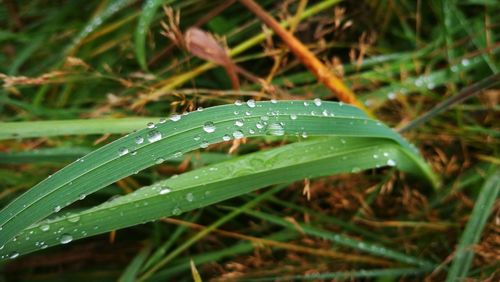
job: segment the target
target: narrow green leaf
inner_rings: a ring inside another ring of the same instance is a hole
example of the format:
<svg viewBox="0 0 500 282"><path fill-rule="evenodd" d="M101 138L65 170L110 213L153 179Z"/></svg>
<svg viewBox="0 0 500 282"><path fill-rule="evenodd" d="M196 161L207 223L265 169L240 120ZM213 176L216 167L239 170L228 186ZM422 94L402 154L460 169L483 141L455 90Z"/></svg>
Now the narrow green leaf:
<svg viewBox="0 0 500 282"><path fill-rule="evenodd" d="M167 216L175 216L183 212L206 206L253 191L262 187L278 183L286 183L308 177L310 178L344 172L351 172L353 167L360 170L386 164L373 156L388 152L399 165L410 170L417 169L399 146L389 140L373 138L360 138L346 137L344 138L324 138L296 143L266 151L251 154L189 172L154 184L85 211L41 222L28 228L16 236L16 240L9 241L0 252L4 259L9 256L31 252L47 247L64 243L70 238L75 240L146 222Z"/></svg>
<svg viewBox="0 0 500 282"><path fill-rule="evenodd" d="M144 71L148 70L147 69L146 56L145 47L146 37L149 27L155 16L159 7L166 1L164 0L148 0L144 2L142 9L135 32L134 37L134 41L136 57L139 64Z"/></svg>
<svg viewBox="0 0 500 282"><path fill-rule="evenodd" d="M433 263L396 251L390 249L380 245L359 240L356 240L344 235L339 234L335 234L329 231L319 229L304 223L297 223L305 234L307 234L328 240L340 245L348 247L378 256L393 259L402 263L416 265L429 267L434 265ZM293 223L276 216L256 211L246 211L245 213L253 216L279 225L291 229L295 229L298 227Z"/></svg>
<svg viewBox="0 0 500 282"><path fill-rule="evenodd" d="M148 257L151 251L151 246L148 245L141 250L128 265L125 270L120 277L118 281L121 282L132 282L136 281L137 274Z"/></svg>
<svg viewBox="0 0 500 282"><path fill-rule="evenodd" d="M69 54L76 47L80 44L83 39L93 32L99 27L107 20L122 9L134 2L134 0L114 0L101 12L92 18L81 30L73 40L66 50L65 54Z"/></svg>
<svg viewBox="0 0 500 282"><path fill-rule="evenodd" d="M500 191L500 169L494 168L492 172L489 175L480 192L477 200L475 204L471 215L455 252L454 259L446 281L451 282L465 280L473 259L474 253L472 248L479 240L484 227Z"/></svg>
<svg viewBox="0 0 500 282"><path fill-rule="evenodd" d="M90 134L108 134L127 133L139 129L144 128L144 125L150 122L158 121L159 118L150 117L144 118L131 118L109 119L91 119L44 121L12 122L0 122L0 140L19 138L45 137L67 135L74 135L79 134L83 135Z"/></svg>
<svg viewBox="0 0 500 282"><path fill-rule="evenodd" d="M334 279L334 281L345 281L343 280L351 281L357 278L363 279L376 278L385 278L389 277L391 278L405 276L418 276L432 270L432 268L426 267L419 268L404 268L384 269L380 269L358 270L337 272L323 273L315 273L304 275L287 275L270 277L248 278L242 277L237 280L240 281L274 281L278 280L293 281L303 281L314 280L316 281L326 279ZM373 280L376 281L387 281L385 280Z"/></svg>
<svg viewBox="0 0 500 282"><path fill-rule="evenodd" d="M66 162L73 161L79 157L81 157L91 152L91 148L77 147L71 147L69 148L62 147L58 148L51 148L28 151L18 152L12 152L6 153L0 152L0 164L19 164L26 163L49 162Z"/></svg>
<svg viewBox="0 0 500 282"><path fill-rule="evenodd" d="M4 244L25 228L83 197L124 177L168 159L175 158L192 150L229 139L270 135L346 136L332 145L332 153L338 148L354 146L353 151L339 164L321 168L314 172L303 170L292 177L298 179L312 175L317 176L325 175L341 171L355 171L380 166L397 166L402 170L421 176L432 184L437 186L437 181L430 169L412 147L396 133L379 122L368 118L357 108L333 102L307 101L256 102L250 101L244 105L231 105L219 106L191 113L185 117L173 116L167 123L163 120L157 124L130 134L93 152L69 165L40 183L13 201L0 212L0 226L1 230L0 245ZM270 173L258 164L265 161L269 169L289 164L300 166L302 161L310 161L311 156L324 161L324 154L320 150L320 154L304 153L277 163L272 160L272 156L263 154L264 160L254 159L255 164L242 163L238 172L228 167L222 167L230 175L235 174ZM256 189L282 180L278 177L270 183L263 177L249 185L248 189ZM218 197L204 203L204 205L230 198L233 194L224 192ZM207 183L193 180L190 186ZM200 206L188 204L187 208L191 209ZM149 220L157 217L150 214ZM376 149L372 144L380 144ZM171 179L174 184L179 180ZM320 149L329 150L327 146Z"/></svg>

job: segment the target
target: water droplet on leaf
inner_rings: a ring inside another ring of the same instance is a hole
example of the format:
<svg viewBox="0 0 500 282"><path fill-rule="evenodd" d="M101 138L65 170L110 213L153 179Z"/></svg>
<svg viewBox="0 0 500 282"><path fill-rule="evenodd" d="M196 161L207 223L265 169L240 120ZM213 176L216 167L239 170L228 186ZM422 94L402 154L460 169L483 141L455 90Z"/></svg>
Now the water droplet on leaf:
<svg viewBox="0 0 500 282"><path fill-rule="evenodd" d="M274 122L269 124L266 130L266 133L271 135L280 136L284 135L285 133L283 125L280 123Z"/></svg>
<svg viewBox="0 0 500 282"><path fill-rule="evenodd" d="M216 129L215 125L213 124L215 123L208 121L210 122L206 122L203 127L203 130L208 133L213 133Z"/></svg>
<svg viewBox="0 0 500 282"><path fill-rule="evenodd" d="M69 234L65 234L61 235L61 237L59 241L61 244L65 244L70 243L73 239L73 237Z"/></svg>

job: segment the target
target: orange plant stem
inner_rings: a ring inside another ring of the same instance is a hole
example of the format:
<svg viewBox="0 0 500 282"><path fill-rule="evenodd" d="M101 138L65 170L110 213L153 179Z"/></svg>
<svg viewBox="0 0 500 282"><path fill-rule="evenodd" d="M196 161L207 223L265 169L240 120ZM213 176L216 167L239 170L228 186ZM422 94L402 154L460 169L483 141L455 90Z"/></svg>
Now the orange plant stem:
<svg viewBox="0 0 500 282"><path fill-rule="evenodd" d="M354 94L340 79L333 75L323 63L304 45L291 33L280 26L281 25L256 3L252 0L238 0L243 4L275 32L306 67L315 75L319 82L323 83L328 88L337 96L340 101L355 105L368 113L370 113L365 107L364 105L357 100Z"/></svg>

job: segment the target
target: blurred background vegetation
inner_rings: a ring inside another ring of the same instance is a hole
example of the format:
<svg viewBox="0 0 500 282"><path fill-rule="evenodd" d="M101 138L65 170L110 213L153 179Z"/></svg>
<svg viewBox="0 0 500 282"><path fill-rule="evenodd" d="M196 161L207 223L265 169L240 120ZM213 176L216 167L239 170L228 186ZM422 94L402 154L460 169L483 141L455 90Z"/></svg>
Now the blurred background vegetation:
<svg viewBox="0 0 500 282"><path fill-rule="evenodd" d="M3 280L8 281L117 281L129 281L147 274L151 281L196 281L196 268L203 280L263 280L346 279L364 281L442 281L446 278L465 225L473 216L473 207L492 171L499 163L499 89L492 88L435 116L427 123L404 133L417 146L436 172L443 177L443 186L437 192L405 178L403 174L387 169L303 181L267 189L169 219L122 230L29 255L2 266ZM24 1L2 0L0 6L0 79L4 82L0 92L0 117L3 122L113 117L162 116L248 99L311 99L336 100L336 96L313 76L278 37L238 1L167 0L163 1L110 0L100 1ZM257 1L263 8L281 22L289 21L288 29L353 90L357 97L378 119L396 128L402 127L467 86L498 73L500 6L495 0L435 1L371 0L361 1L288 1ZM120 136L102 135L34 138L0 141L0 201L2 205L73 160ZM209 152L186 155L183 162L168 162L122 180L82 201L82 207L91 206L173 175L236 155L280 145L275 142L253 139L210 147ZM467 275L471 281L497 281L500 255L499 213L500 205L496 200L485 227L473 248L475 255ZM193 25L215 35L220 45L226 48L237 68L239 87L235 88L226 69L204 60L183 46L181 34ZM376 243L438 265L412 268L365 253L362 246L339 244L328 238L342 233L361 242ZM181 244L228 213L231 208L245 206L237 216L182 249ZM372 257L372 261L336 258L327 250ZM164 35L177 35L176 41ZM497 182L490 189L499 189Z"/></svg>

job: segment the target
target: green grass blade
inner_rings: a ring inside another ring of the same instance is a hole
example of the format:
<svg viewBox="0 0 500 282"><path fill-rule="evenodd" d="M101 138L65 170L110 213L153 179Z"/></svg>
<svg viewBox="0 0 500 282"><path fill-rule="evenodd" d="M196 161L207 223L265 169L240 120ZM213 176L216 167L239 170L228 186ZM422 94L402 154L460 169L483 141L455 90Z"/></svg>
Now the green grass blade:
<svg viewBox="0 0 500 282"><path fill-rule="evenodd" d="M141 14L139 18L137 26L135 31L134 38L135 51L137 60L142 69L146 71L147 69L145 46L146 44L146 37L149 27L155 16L159 7L166 1L162 0L148 0L144 2Z"/></svg>
<svg viewBox="0 0 500 282"><path fill-rule="evenodd" d="M61 147L59 148L51 148L28 151L18 152L12 152L4 153L0 152L0 164L17 164L28 163L51 162L67 162L72 161L89 153L92 151L90 148L80 147Z"/></svg>
<svg viewBox="0 0 500 282"><path fill-rule="evenodd" d="M141 267L145 262L149 255L151 251L151 246L146 246L139 252L129 264L118 280L120 282L131 282L135 281Z"/></svg>
<svg viewBox="0 0 500 282"><path fill-rule="evenodd" d="M474 254L472 246L478 242L484 227L500 191L500 169L495 168L489 176L482 188L465 229L458 244L452 265L446 281L450 282L464 280L466 277L471 265Z"/></svg>
<svg viewBox="0 0 500 282"><path fill-rule="evenodd" d="M375 255L381 257L389 258L406 264L416 265L430 267L428 266L433 266L433 263L396 251L392 250L380 245L353 239L347 236L333 233L329 231L319 229L304 223L297 223L305 234L319 237L333 242L337 244ZM246 211L245 213L266 221L268 221L290 229L296 229L297 225L280 217L257 211Z"/></svg>
<svg viewBox="0 0 500 282"><path fill-rule="evenodd" d="M334 166L307 174L299 173L295 176L300 178L312 175L320 176L340 171L357 171L378 166L397 165L401 170L416 174L436 185L437 181L430 169L412 147L396 133L379 122L368 118L357 108L333 102L324 102L282 101L280 102L250 102L244 105L231 105L219 106L191 113L185 117L174 116L167 123L163 120L157 124L130 134L91 153L69 165L40 183L13 201L0 212L0 226L1 230L0 245L4 244L25 228L83 197L133 173L196 149L234 138L274 135L294 135L359 137L348 140L353 144L360 145L355 141L359 141L365 150L351 152L342 162L341 167ZM273 183L255 181L254 189ZM379 149L374 149L369 142L380 139ZM339 148L352 146L341 138ZM302 154L288 161L301 161L307 154ZM370 155L359 156L362 162L355 156L365 153ZM248 167L254 172L256 164ZM321 159L321 155L310 154ZM227 194L217 200L227 198ZM244 168L239 173L245 173ZM275 167L269 163L270 168Z"/></svg>
<svg viewBox="0 0 500 282"><path fill-rule="evenodd" d="M0 123L0 140L19 138L45 137L67 135L75 135L79 134L83 135L92 134L112 134L125 133L144 128L144 124L157 121L160 118L150 117L144 118L131 118L109 119L89 119L69 120L47 121L10 122Z"/></svg>
<svg viewBox="0 0 500 282"><path fill-rule="evenodd" d="M404 276L418 276L432 270L432 268L426 267L420 268L404 268L382 269L359 270L325 273L315 273L304 275L285 275L277 277L271 277L249 278L242 277L237 281L274 281L278 280L295 281L303 281L314 280L316 281L324 279L334 279L334 281L345 281L343 280L351 281L356 278L363 279L377 278L381 279L376 281L393 281L394 278Z"/></svg>
<svg viewBox="0 0 500 282"><path fill-rule="evenodd" d="M398 163L413 162L404 155L390 149L399 146L389 140L370 138L346 138L324 138L296 143L267 151L251 154L180 175L163 181L83 212L58 218L32 226L20 233L15 241L11 239L0 252L4 259L14 254L22 254L38 250L45 247L60 244L69 238L78 239L145 222L167 216L177 215L183 212L195 209L250 192L259 188L278 183L288 182L308 177L315 177L352 171L353 165L360 165L359 170L380 165L380 160L373 158L373 154L382 154L382 152L390 152Z"/></svg>
<svg viewBox="0 0 500 282"><path fill-rule="evenodd" d="M121 10L129 5L135 1L131 0L115 0L110 3L103 11L94 17L84 26L71 43L67 48L65 53L67 54L73 51L73 49L81 43L83 39L93 32L99 27L107 20Z"/></svg>

